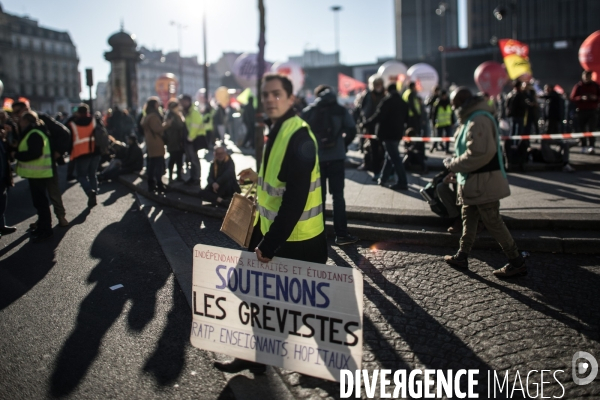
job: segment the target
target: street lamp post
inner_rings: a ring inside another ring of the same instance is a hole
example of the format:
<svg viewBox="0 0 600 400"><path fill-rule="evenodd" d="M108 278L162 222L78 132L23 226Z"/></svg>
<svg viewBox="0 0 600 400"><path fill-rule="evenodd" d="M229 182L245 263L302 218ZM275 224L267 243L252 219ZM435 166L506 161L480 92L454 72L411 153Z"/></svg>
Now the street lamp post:
<svg viewBox="0 0 600 400"><path fill-rule="evenodd" d="M209 82L207 54L207 45L206 22L206 1L204 2L203 23L203 49L204 63L203 67L204 75L204 81L205 91L204 95L205 101L205 109L210 111L209 96Z"/></svg>
<svg viewBox="0 0 600 400"><path fill-rule="evenodd" d="M511 19L512 35L512 39L517 40L518 29L517 8L517 0L511 0L509 8L510 9ZM493 11L493 15L498 21L502 21L506 17L508 13L506 9L502 6L497 6Z"/></svg>
<svg viewBox="0 0 600 400"><path fill-rule="evenodd" d="M264 119L263 108L261 98L261 89L262 77L264 73L265 65L264 56L266 43L265 34L266 29L265 18L265 8L263 0L258 0L259 18L259 35L258 48L257 71L257 88L256 95L257 101L255 131L255 146L256 170L259 171L262 160L264 141Z"/></svg>
<svg viewBox="0 0 600 400"><path fill-rule="evenodd" d="M334 31L335 41L335 50L337 54L338 58L338 65L340 62L340 56L339 35L339 13L342 9L342 7L340 6L332 6L331 9L334 13L334 27L335 33Z"/></svg>
<svg viewBox="0 0 600 400"><path fill-rule="evenodd" d="M441 17L440 34L440 44L439 48L441 60L442 78L442 87L446 88L447 83L446 78L446 60L445 56L446 44L446 17L445 17L448 5L442 1L436 10L436 14Z"/></svg>
<svg viewBox="0 0 600 400"><path fill-rule="evenodd" d="M172 26L176 26L178 30L178 45L179 49L178 49L179 71L179 86L182 94L183 92L183 63L181 51L182 51L182 30L187 28L187 26L175 21L171 21L170 24Z"/></svg>

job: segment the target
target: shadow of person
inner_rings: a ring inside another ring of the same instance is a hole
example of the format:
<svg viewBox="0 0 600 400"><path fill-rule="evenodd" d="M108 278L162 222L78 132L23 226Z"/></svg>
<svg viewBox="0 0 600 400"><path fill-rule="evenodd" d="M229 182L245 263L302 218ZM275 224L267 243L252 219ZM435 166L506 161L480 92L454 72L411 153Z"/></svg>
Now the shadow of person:
<svg viewBox="0 0 600 400"><path fill-rule="evenodd" d="M4 309L24 295L46 276L56 263L55 258L55 252L58 246L68 231L74 226L84 222L89 214L89 210L85 210L73 220L68 228L54 229L54 236L43 242L37 243L28 243L24 245L16 252L3 261L3 265L0 269L0 310ZM1 256L17 246L21 243L29 238L29 233L25 233L20 237L15 240L6 248L2 250Z"/></svg>
<svg viewBox="0 0 600 400"><path fill-rule="evenodd" d="M394 370L406 367L406 363L400 355L407 352L412 353L415 357L412 368L423 368L441 370L479 369L479 383L476 387L476 392L485 393L488 387L487 372L493 370L474 350L450 329L443 325L411 296L398 285L388 278L395 274L388 274L374 263L353 247L346 246L339 248L344 257L338 254L332 257L336 264L348 263L353 264L365 274L364 293L367 301L373 303L377 313L369 316L372 321L364 324L365 344L373 347L374 359L387 368ZM461 379L461 389L466 390L466 379ZM365 310L370 306L366 301ZM373 322L373 318L378 318L377 323Z"/></svg>
<svg viewBox="0 0 600 400"><path fill-rule="evenodd" d="M185 353L186 349L189 345L191 325L192 323L191 313L185 313L184 319L180 310L189 310L189 306L182 291L178 285L174 283L172 296L173 298L173 305L167 316L167 321L153 354L146 361L143 370L153 376L157 383L162 386L172 385L182 373L185 363Z"/></svg>
<svg viewBox="0 0 600 400"><path fill-rule="evenodd" d="M111 191L110 195L102 204L106 207L115 204L118 199L125 196L129 194L129 192L116 189L116 185L121 185L115 180L111 182L103 184L101 192L106 192Z"/></svg>
<svg viewBox="0 0 600 400"><path fill-rule="evenodd" d="M132 246L132 237L144 237L148 231L148 226L140 223L138 213L126 212L120 221L109 225L100 232L92 244L90 256L101 260L88 276L87 282L95 285L88 295L81 303L75 327L58 354L51 380L50 391L51 396L66 396L74 390L85 376L98 354L105 334L119 317L128 301L132 303L127 319L130 330L140 331L154 318L157 292L164 286L171 272L169 268L153 268L151 272L147 269L157 260L154 256L161 255L160 251L149 247L153 244ZM109 288L121 283L123 288L114 291ZM137 206L132 205L132 211Z"/></svg>

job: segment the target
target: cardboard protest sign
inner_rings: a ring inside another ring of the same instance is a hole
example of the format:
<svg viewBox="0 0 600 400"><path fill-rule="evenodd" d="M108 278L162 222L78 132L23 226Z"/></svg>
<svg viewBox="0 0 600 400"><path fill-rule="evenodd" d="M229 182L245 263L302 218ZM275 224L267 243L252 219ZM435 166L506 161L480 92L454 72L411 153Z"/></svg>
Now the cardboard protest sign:
<svg viewBox="0 0 600 400"><path fill-rule="evenodd" d="M363 283L361 273L354 269L312 263L277 257L267 264L259 262L254 253L197 244L194 248L193 269L193 320L191 334L191 342L193 346L247 360L271 365L330 380L339 381L340 369L356 370L361 368L362 352Z"/></svg>

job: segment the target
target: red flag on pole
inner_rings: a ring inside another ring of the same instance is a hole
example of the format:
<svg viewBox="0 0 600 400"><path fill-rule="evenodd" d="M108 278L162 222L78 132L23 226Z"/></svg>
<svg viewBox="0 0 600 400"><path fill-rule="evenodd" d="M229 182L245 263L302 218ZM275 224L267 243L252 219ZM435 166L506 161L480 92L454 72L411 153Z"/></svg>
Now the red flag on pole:
<svg viewBox="0 0 600 400"><path fill-rule="evenodd" d="M352 91L358 91L366 89L367 85L364 83L351 77L341 73L338 73L338 91L341 96L346 96Z"/></svg>

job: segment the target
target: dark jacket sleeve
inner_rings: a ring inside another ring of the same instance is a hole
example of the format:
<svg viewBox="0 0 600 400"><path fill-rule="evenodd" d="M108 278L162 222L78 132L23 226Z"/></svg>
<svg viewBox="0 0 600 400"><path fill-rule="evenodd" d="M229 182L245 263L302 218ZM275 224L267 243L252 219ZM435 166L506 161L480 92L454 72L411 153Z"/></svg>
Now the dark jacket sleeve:
<svg viewBox="0 0 600 400"><path fill-rule="evenodd" d="M223 169L215 181L221 186L225 185L229 182L233 180L234 181L236 180L235 169L235 165L232 159L230 157L229 159L225 164Z"/></svg>
<svg viewBox="0 0 600 400"><path fill-rule="evenodd" d="M35 134L31 134L27 140L28 150L26 151L20 151L16 153L15 157L17 160L25 162L35 160L41 157L43 154L44 143L42 137L37 133Z"/></svg>
<svg viewBox="0 0 600 400"><path fill-rule="evenodd" d="M123 161L121 168L124 169L129 169L133 171L140 171L143 167L143 154L140 148L137 144L133 144L128 148L126 157Z"/></svg>
<svg viewBox="0 0 600 400"><path fill-rule="evenodd" d="M345 143L346 147L353 141L357 133L356 124L352 116L349 112L344 109L343 112L344 112L343 116L342 125L343 131L346 135L344 139L345 139Z"/></svg>
<svg viewBox="0 0 600 400"><path fill-rule="evenodd" d="M290 236L299 219L304 211L310 188L311 178L311 173L316 161L317 150L306 129L300 129L294 134L289 143L279 176L279 180L286 183L286 189L282 198L282 203L275 219L269 230L258 246L265 258L273 258L276 252Z"/></svg>
<svg viewBox="0 0 600 400"><path fill-rule="evenodd" d="M373 115L364 122L364 125L369 131L373 132L376 124L380 122L387 114L390 107L389 105L390 103L391 97L386 97L381 101Z"/></svg>

